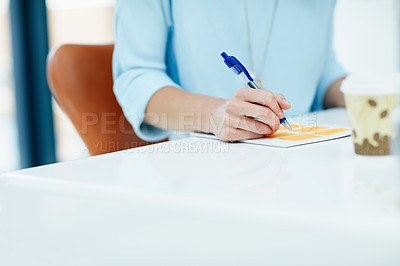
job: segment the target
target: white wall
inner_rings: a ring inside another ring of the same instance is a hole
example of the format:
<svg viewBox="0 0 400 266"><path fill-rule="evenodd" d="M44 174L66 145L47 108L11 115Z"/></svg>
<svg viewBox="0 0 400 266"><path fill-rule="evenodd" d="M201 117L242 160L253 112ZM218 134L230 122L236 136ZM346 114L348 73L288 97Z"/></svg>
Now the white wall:
<svg viewBox="0 0 400 266"><path fill-rule="evenodd" d="M400 0L338 0L335 17L335 48L339 59L347 70L351 72L373 72L400 71L400 47L399 43L400 25L400 19L399 12Z"/></svg>

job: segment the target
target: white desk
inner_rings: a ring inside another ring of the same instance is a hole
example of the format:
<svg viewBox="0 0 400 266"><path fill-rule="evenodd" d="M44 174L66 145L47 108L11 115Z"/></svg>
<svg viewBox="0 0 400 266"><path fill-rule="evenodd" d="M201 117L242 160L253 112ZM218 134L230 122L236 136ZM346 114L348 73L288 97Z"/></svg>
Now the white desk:
<svg viewBox="0 0 400 266"><path fill-rule="evenodd" d="M355 156L351 138L285 149L237 143L228 144L214 140L190 138L173 142L69 162L18 171L2 175L0 182L0 265L223 265L400 265L400 182L397 157L389 156L379 158ZM343 109L321 112L317 117L320 122L348 123Z"/></svg>

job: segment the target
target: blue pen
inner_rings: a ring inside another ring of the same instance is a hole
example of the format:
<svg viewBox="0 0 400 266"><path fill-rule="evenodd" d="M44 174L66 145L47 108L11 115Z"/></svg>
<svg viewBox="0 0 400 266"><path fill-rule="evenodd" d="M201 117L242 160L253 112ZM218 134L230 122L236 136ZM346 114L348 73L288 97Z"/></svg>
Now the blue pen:
<svg viewBox="0 0 400 266"><path fill-rule="evenodd" d="M239 77L244 84L250 88L256 89L260 89L255 83L253 79L250 75L246 68L240 63L240 61L233 56L229 56L224 52L221 53L222 58L223 56L224 62L227 66L229 68ZM280 119L280 124L282 124L286 129L291 130L293 130L292 129L289 123L285 117L284 117Z"/></svg>

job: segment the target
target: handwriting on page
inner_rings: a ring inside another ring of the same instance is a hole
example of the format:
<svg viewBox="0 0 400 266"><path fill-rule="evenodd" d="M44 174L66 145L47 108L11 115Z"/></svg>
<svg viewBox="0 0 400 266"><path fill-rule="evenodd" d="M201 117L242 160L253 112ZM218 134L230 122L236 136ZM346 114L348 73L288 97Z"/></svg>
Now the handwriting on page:
<svg viewBox="0 0 400 266"><path fill-rule="evenodd" d="M318 134L321 135L330 135L342 132L348 131L350 129L342 128L333 128L335 129L331 129L320 131L318 131Z"/></svg>
<svg viewBox="0 0 400 266"><path fill-rule="evenodd" d="M289 131L281 125L280 128L277 132L270 136L263 138L264 139L278 139L288 141L302 141L309 140L317 138L325 137L333 135L344 132L350 132L350 130L346 128L337 128L326 126L314 126L298 125L294 124L290 126L292 126L293 130Z"/></svg>
<svg viewBox="0 0 400 266"><path fill-rule="evenodd" d="M351 135L351 130L347 128L341 126L330 124L308 125L304 125L300 124L291 124L292 131L287 130L285 127L281 126L279 130L272 135L256 139L246 140L239 141L245 143L276 147L283 148L295 147L296 146L321 142L347 137ZM206 134L196 133L199 136L210 138L216 138L215 136Z"/></svg>
<svg viewBox="0 0 400 266"><path fill-rule="evenodd" d="M291 131L297 132L306 133L311 133L319 130L326 129L329 127L313 126L309 126L311 127L302 127L299 129L295 129Z"/></svg>

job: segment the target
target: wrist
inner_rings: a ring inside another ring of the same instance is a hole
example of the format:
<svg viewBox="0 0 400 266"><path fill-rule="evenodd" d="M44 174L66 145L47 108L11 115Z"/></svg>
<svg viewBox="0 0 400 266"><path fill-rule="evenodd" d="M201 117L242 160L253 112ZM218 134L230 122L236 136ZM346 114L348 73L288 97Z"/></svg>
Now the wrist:
<svg viewBox="0 0 400 266"><path fill-rule="evenodd" d="M213 129L214 124L216 123L215 119L216 119L217 110L223 105L226 100L221 98L206 96L207 97L201 106L201 109L198 130L205 133L214 133L212 129Z"/></svg>

